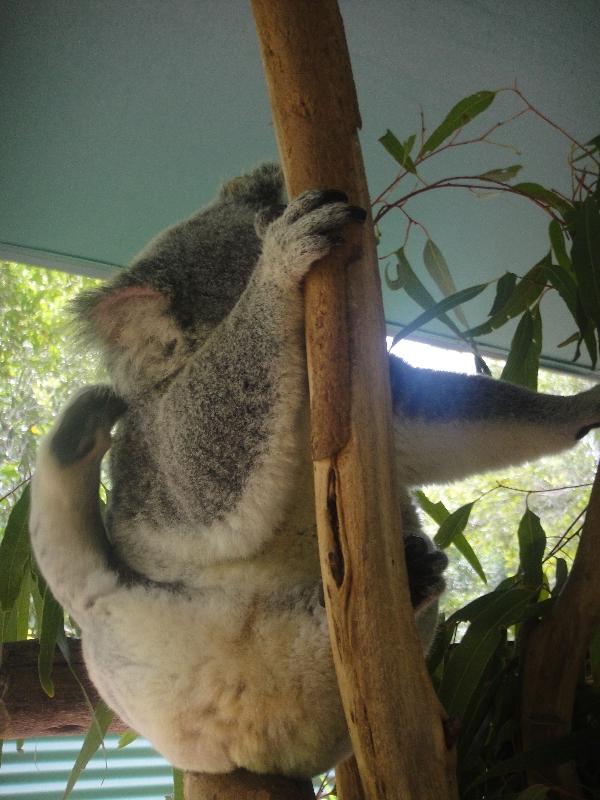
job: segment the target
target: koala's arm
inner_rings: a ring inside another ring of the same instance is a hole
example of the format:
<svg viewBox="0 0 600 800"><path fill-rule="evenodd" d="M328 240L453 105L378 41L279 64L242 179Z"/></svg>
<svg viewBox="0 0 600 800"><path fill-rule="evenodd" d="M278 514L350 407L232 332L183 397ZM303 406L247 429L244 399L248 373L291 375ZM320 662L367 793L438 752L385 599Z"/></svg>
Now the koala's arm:
<svg viewBox="0 0 600 800"><path fill-rule="evenodd" d="M393 396L395 445L400 479L407 485L454 480L470 474L512 465L560 451L573 445L592 428L600 425L600 386L573 396L563 397L536 393L514 385L482 376L470 376L413 368L394 356L390 356L390 370Z"/></svg>
<svg viewBox="0 0 600 800"><path fill-rule="evenodd" d="M260 533L271 533L286 505L285 490L295 482L290 476L306 447L300 426L305 390L301 281L313 263L327 254L340 239L341 229L352 220L364 220L364 211L349 206L340 192L306 192L288 206L283 215L268 226L263 239L262 254L245 290L232 311L190 357L166 390L160 402L156 455L166 480L173 478L170 488L183 512L208 527L219 521L221 547L226 547L222 532L231 519L238 529L235 549L243 547L239 532L247 539Z"/></svg>
<svg viewBox="0 0 600 800"><path fill-rule="evenodd" d="M101 459L110 445L110 431L115 422L125 412L125 403L106 386L90 386L81 391L67 407L40 446L31 491L30 533L34 555L55 597L80 623L96 600L117 588L119 575L111 565L111 555L101 515L98 497Z"/></svg>

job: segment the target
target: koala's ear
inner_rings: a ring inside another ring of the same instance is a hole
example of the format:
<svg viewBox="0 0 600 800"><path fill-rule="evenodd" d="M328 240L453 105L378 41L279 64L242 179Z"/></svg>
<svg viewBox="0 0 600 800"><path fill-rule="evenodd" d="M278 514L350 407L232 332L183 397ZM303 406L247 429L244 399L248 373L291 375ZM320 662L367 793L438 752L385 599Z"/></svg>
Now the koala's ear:
<svg viewBox="0 0 600 800"><path fill-rule="evenodd" d="M169 303L164 295L152 287L145 285L117 287L106 285L97 290L82 293L73 304L74 313L85 333L95 340L106 346L120 346L125 347L132 338L151 338L156 335L157 321L167 316Z"/></svg>
<svg viewBox="0 0 600 800"><path fill-rule="evenodd" d="M235 202L257 210L285 202L283 178L280 166L275 163L268 162L263 164L251 173L235 178L223 185L218 198L220 202Z"/></svg>

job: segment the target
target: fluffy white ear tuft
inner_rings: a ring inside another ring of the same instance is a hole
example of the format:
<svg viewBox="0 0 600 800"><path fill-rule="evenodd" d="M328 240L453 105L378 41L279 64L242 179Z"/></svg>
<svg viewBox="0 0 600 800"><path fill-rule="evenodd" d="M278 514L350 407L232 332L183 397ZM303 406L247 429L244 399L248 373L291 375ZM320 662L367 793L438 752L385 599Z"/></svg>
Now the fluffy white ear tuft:
<svg viewBox="0 0 600 800"><path fill-rule="evenodd" d="M150 286L132 286L112 290L97 301L88 313L88 323L102 343L108 370L117 391L125 397L130 397L167 378L181 368L189 352L188 342L176 320L170 312L168 297Z"/></svg>
<svg viewBox="0 0 600 800"><path fill-rule="evenodd" d="M127 328L136 327L144 317L151 319L166 313L168 304L167 298L158 291L148 286L130 286L107 293L95 306L89 315L89 320L96 334L107 344L119 344L126 346L125 342L121 341L123 337L127 338Z"/></svg>

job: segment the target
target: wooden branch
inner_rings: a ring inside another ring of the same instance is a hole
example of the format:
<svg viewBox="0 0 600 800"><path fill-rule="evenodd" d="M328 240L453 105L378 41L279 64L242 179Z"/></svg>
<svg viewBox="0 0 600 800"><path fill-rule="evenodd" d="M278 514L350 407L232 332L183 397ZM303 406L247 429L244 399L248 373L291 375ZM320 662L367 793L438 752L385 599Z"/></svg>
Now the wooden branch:
<svg viewBox="0 0 600 800"><path fill-rule="evenodd" d="M11 739L47 736L86 734L90 726L91 715L80 686L73 676L61 653L56 651L52 678L56 694L50 699L40 686L37 663L39 647L37 639L4 644L2 648L2 663L0 667L0 697L4 704L6 716L1 734L2 738ZM81 641L70 638L69 643L73 666L93 705L97 703L99 697L87 674L81 651ZM119 718L115 718L109 729L112 732L122 732L129 729Z"/></svg>
<svg viewBox="0 0 600 800"><path fill-rule="evenodd" d="M573 565L567 581L557 601L549 614L533 626L528 635L523 654L523 670L521 686L521 717L522 747L526 750L570 733L576 687L586 652L593 634L600 624L600 465L596 476L585 521ZM572 762L533 770L529 774L530 783L549 783L560 786L572 792L580 788L576 771Z"/></svg>
<svg viewBox="0 0 600 800"><path fill-rule="evenodd" d="M352 756L336 766L335 772L336 780L336 793L339 800L365 800L365 797L356 759Z"/></svg>
<svg viewBox="0 0 600 800"><path fill-rule="evenodd" d="M235 800L314 800L314 794L311 781L297 781L279 776L269 775L257 775L243 770L239 770L232 773L221 775L186 773L184 777L184 794L186 799L201 800Z"/></svg>
<svg viewBox="0 0 600 800"><path fill-rule="evenodd" d="M306 329L318 530L331 641L340 688L366 799L439 800L456 796L455 780L443 733L444 714L430 684L416 630L408 589L392 462L391 399L385 343L385 330L373 226L369 224L348 232L348 246L313 269L306 282ZM282 163L290 197L308 188L335 188L345 191L352 202L369 208L369 198L357 134L360 121L343 26L335 0L253 0L252 4L259 36Z"/></svg>

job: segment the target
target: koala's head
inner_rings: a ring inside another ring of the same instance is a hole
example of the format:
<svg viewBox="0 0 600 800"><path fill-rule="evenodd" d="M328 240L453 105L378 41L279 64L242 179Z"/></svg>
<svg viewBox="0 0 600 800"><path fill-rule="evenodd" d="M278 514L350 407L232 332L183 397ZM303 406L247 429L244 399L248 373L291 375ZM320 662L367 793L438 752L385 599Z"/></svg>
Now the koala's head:
<svg viewBox="0 0 600 800"><path fill-rule="evenodd" d="M137 256L132 265L100 288L82 294L75 302L75 313L85 332L100 347L117 390L128 397L162 381L179 368L192 347L205 338L230 312L244 290L260 254L259 230L263 221L275 216L283 201L283 184L280 168L274 164L264 164L253 172L233 180L223 186L215 201L191 217L161 233Z"/></svg>

